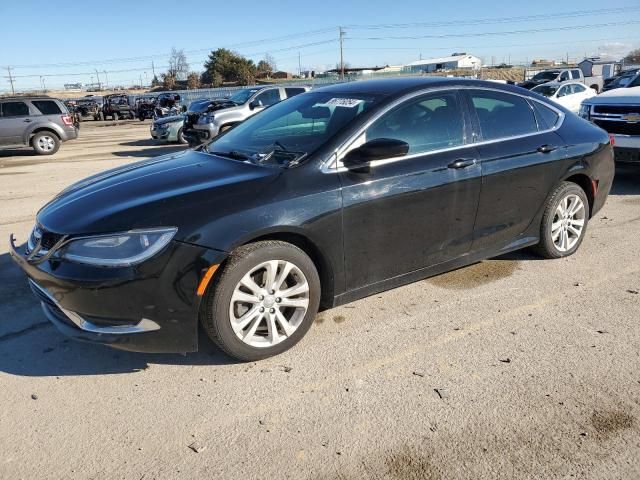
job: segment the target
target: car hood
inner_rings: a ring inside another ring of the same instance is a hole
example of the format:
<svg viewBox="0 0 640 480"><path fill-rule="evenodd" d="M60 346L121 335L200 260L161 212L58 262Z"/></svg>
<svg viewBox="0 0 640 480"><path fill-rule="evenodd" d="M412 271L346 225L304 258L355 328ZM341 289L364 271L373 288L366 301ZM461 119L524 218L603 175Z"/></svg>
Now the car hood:
<svg viewBox="0 0 640 480"><path fill-rule="evenodd" d="M630 88L619 88L607 91L595 97L589 99L589 104L609 104L613 103L620 104L640 104L640 87L632 87Z"/></svg>
<svg viewBox="0 0 640 480"><path fill-rule="evenodd" d="M281 169L255 165L236 160L219 157L195 150L181 152L131 164L95 175L70 186L42 208L37 215L37 222L45 229L54 233L77 235L127 231L131 229L168 226L179 227L175 239L192 241L198 237L198 228L235 209L241 209L249 202L256 201L262 188L275 179L280 173Z"/></svg>
<svg viewBox="0 0 640 480"><path fill-rule="evenodd" d="M536 86L541 85L548 82L544 81L538 81L528 80L518 84L518 86L522 87L523 88L530 89Z"/></svg>
<svg viewBox="0 0 640 480"><path fill-rule="evenodd" d="M158 119L153 122L157 125L158 125L176 122L180 121L184 121L184 114L179 114L181 115L177 115L165 117Z"/></svg>

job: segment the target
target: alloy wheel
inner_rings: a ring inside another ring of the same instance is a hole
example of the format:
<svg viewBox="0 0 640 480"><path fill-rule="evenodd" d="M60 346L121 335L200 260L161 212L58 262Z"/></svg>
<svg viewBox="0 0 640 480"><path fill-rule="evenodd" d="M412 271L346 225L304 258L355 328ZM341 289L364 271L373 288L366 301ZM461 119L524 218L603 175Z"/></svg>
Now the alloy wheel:
<svg viewBox="0 0 640 480"><path fill-rule="evenodd" d="M289 338L301 324L309 307L309 285L303 272L293 263L282 260L271 260L260 264L248 272L236 285L231 299L229 312L231 325L237 337L250 346L261 348L271 347Z"/></svg>
<svg viewBox="0 0 640 480"><path fill-rule="evenodd" d="M55 147L55 143L54 139L50 136L46 135L43 135L37 139L38 146L42 151L46 151L47 152L52 151Z"/></svg>
<svg viewBox="0 0 640 480"><path fill-rule="evenodd" d="M561 252L565 252L571 250L581 238L585 226L586 210L584 203L578 195L571 194L564 197L559 203L554 214L551 230L552 240L557 250Z"/></svg>

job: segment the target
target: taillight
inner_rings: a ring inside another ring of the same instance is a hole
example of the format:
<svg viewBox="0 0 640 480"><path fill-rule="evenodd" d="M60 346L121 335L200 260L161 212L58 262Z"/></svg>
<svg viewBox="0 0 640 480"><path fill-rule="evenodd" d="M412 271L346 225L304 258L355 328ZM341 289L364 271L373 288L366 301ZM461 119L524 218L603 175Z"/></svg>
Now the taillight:
<svg viewBox="0 0 640 480"><path fill-rule="evenodd" d="M609 134L610 143L613 148L615 145L615 136L613 134Z"/></svg>
<svg viewBox="0 0 640 480"><path fill-rule="evenodd" d="M69 126L73 125L73 121L70 115L62 115L61 117L62 121L65 125Z"/></svg>

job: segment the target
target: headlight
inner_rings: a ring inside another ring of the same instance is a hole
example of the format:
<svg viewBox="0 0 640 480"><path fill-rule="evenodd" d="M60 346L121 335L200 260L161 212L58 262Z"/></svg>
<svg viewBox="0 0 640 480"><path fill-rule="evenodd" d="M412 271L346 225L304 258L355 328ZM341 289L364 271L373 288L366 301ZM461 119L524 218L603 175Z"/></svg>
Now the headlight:
<svg viewBox="0 0 640 480"><path fill-rule="evenodd" d="M141 230L134 230L121 233L81 238L71 241L61 251L60 257L74 262L105 267L121 267L134 265L142 262L150 258L162 250L171 240L177 231L176 227Z"/></svg>
<svg viewBox="0 0 640 480"><path fill-rule="evenodd" d="M590 119L590 111L591 105L586 104L582 104L580 107L579 112L579 116L588 120Z"/></svg>

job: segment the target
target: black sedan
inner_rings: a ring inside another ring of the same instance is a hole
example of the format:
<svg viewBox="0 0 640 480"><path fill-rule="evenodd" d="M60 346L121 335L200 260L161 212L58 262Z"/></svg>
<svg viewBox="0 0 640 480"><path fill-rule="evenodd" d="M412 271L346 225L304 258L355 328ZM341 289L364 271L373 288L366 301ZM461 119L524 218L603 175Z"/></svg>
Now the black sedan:
<svg viewBox="0 0 640 480"><path fill-rule="evenodd" d="M184 352L197 350L198 322L221 349L240 360L256 360L288 350L305 335L318 311L527 246L549 259L573 255L584 239L588 221L605 203L615 171L608 133L537 95L516 87L472 80L407 78L339 84L296 96L260 113L199 148L132 164L96 175L67 188L39 211L36 224L26 245L18 247L11 237L12 256L24 271L48 318L63 332L76 338L136 351Z"/></svg>

